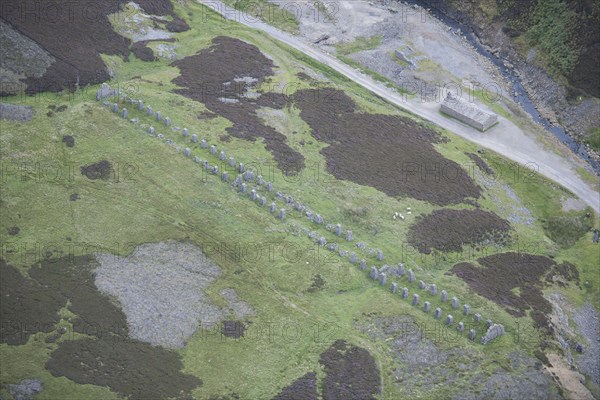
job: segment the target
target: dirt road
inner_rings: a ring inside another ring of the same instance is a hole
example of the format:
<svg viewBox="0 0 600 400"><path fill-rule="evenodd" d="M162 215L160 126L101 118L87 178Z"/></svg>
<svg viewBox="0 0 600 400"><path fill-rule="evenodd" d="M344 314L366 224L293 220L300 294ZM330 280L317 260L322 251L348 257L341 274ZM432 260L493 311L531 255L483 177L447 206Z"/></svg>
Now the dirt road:
<svg viewBox="0 0 600 400"><path fill-rule="evenodd" d="M206 0L197 0L222 15L226 19L236 21L252 28L260 30L330 67L379 96L396 105L483 147L490 149L514 161L533 169L563 186L579 197L600 214L600 179L594 188L582 179L576 171L577 164L564 158L545 148L534 139L533 135L528 135L510 121L500 116L500 123L484 134L455 120L447 118L439 113L439 102L422 102L410 99L387 87L334 57L290 34L277 29L253 17L227 6L220 1Z"/></svg>

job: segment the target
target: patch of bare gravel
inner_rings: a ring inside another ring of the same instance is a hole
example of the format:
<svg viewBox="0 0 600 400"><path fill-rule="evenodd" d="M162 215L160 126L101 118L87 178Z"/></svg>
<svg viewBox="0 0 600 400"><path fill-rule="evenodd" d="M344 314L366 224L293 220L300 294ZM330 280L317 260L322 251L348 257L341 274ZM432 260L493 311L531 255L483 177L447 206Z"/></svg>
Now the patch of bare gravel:
<svg viewBox="0 0 600 400"><path fill-rule="evenodd" d="M594 383L600 386L600 320L598 312L593 308L591 304L586 303L573 314L573 319L578 328L579 334L587 341L584 344L583 352L580 356L576 358L576 363L581 371L589 376Z"/></svg>
<svg viewBox="0 0 600 400"><path fill-rule="evenodd" d="M97 258L100 265L96 270L95 283L99 290L118 299L126 316L131 337L151 344L172 348L182 348L188 339L193 335L201 322L204 328L215 324L226 317L229 311L212 304L205 290L222 275L221 269L195 246L187 243L168 242L141 245L129 257L120 257L109 254L98 254ZM250 314L254 311L247 303L240 301L232 289L223 289L222 294L235 314L242 317Z"/></svg>
<svg viewBox="0 0 600 400"><path fill-rule="evenodd" d="M508 355L510 366L509 371L499 366L489 375L484 370L491 364L487 355L461 345L465 337L457 338L452 331L445 331L441 325L420 327L410 315L400 315L393 317L373 317L362 323L357 324L357 328L368 335L370 339L379 341L387 345L394 362L393 377L407 398L435 398L441 394L435 390L443 386L448 388L448 396L457 400L502 399L561 399L557 389L550 376L544 373L538 360L516 351ZM437 340L447 340L456 341L456 346L446 349L428 338L434 335ZM467 390L462 384L466 379L468 383Z"/></svg>

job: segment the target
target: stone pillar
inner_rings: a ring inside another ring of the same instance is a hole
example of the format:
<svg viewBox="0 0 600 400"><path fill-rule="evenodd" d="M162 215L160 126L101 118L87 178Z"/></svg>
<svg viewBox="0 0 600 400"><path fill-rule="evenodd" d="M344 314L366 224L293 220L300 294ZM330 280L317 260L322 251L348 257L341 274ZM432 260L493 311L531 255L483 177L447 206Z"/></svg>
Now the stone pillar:
<svg viewBox="0 0 600 400"><path fill-rule="evenodd" d="M224 151L222 150L219 155L219 160L224 161L226 160L226 155Z"/></svg>
<svg viewBox="0 0 600 400"><path fill-rule="evenodd" d="M492 324L488 329L484 337L482 337L481 342L484 345L488 343L492 340L498 337L503 335L505 332L503 325L499 324Z"/></svg>
<svg viewBox="0 0 600 400"><path fill-rule="evenodd" d="M146 110L147 111L147 115L150 116L152 116L154 114L153 110L151 106L148 106Z"/></svg>
<svg viewBox="0 0 600 400"><path fill-rule="evenodd" d="M442 290L441 293L441 300L442 302L446 302L448 299L448 295L446 290Z"/></svg>
<svg viewBox="0 0 600 400"><path fill-rule="evenodd" d="M487 319L486 322L486 327L489 329L493 324L491 320L489 319Z"/></svg>
<svg viewBox="0 0 600 400"><path fill-rule="evenodd" d="M186 148L184 152L184 153L186 157L190 157L191 156L191 152L190 148Z"/></svg>
<svg viewBox="0 0 600 400"><path fill-rule="evenodd" d="M241 186L240 190L242 193L246 193L247 191L247 187L245 183L242 183Z"/></svg>
<svg viewBox="0 0 600 400"><path fill-rule="evenodd" d="M476 331L473 329L472 328L469 332L468 338L471 340L474 340L476 337Z"/></svg>
<svg viewBox="0 0 600 400"><path fill-rule="evenodd" d="M229 166L231 167L235 167L235 158L231 156L229 158Z"/></svg>
<svg viewBox="0 0 600 400"><path fill-rule="evenodd" d="M262 207L266 206L267 202L267 201L266 197L261 197L260 202L261 206L264 206Z"/></svg>
<svg viewBox="0 0 600 400"><path fill-rule="evenodd" d="M441 317L442 312L441 307L440 309L439 307L435 309L434 316L435 319L440 319Z"/></svg>
<svg viewBox="0 0 600 400"><path fill-rule="evenodd" d="M387 278L386 273L381 273L379 276L379 281L380 285L385 286L387 282Z"/></svg>
<svg viewBox="0 0 600 400"><path fill-rule="evenodd" d="M430 287L430 293L433 295L437 295L437 293L438 293L436 284L431 284Z"/></svg>
<svg viewBox="0 0 600 400"><path fill-rule="evenodd" d="M112 107L112 111L115 113L117 113L119 111L119 107L117 103L114 103Z"/></svg>
<svg viewBox="0 0 600 400"><path fill-rule="evenodd" d="M267 182L266 189L269 193L270 192L273 190L273 186L271 182Z"/></svg>
<svg viewBox="0 0 600 400"><path fill-rule="evenodd" d="M279 215L278 217L279 219L284 220L286 216L286 210L284 209L280 209Z"/></svg>
<svg viewBox="0 0 600 400"><path fill-rule="evenodd" d="M412 305L419 305L420 300L420 296L417 294L413 294Z"/></svg>
<svg viewBox="0 0 600 400"><path fill-rule="evenodd" d="M414 273L411 268L410 270L409 268L408 273L408 282L412 283L413 282L417 279L416 278Z"/></svg>
<svg viewBox="0 0 600 400"><path fill-rule="evenodd" d="M408 288L404 287L401 292L401 297L404 299L408 298L409 293Z"/></svg>
<svg viewBox="0 0 600 400"><path fill-rule="evenodd" d="M239 165L238 170L240 173L244 173L245 172L245 168L244 164L240 162Z"/></svg>
<svg viewBox="0 0 600 400"><path fill-rule="evenodd" d="M142 100L138 100L138 110L144 111L142 110L144 110L144 105Z"/></svg>
<svg viewBox="0 0 600 400"><path fill-rule="evenodd" d="M360 263L360 268L361 270L365 270L367 266L366 264L366 260L364 259L362 259Z"/></svg>
<svg viewBox="0 0 600 400"><path fill-rule="evenodd" d="M378 276L379 274L377 269L374 265L373 267L372 265L371 270L369 275L371 279L376 280L378 279Z"/></svg>
<svg viewBox="0 0 600 400"><path fill-rule="evenodd" d="M349 242L353 241L353 232L351 230L347 230L346 235L346 241L350 241Z"/></svg>
<svg viewBox="0 0 600 400"><path fill-rule="evenodd" d="M419 289L424 289L426 288L426 284L423 282L425 281L419 280L419 284L418 282Z"/></svg>
<svg viewBox="0 0 600 400"><path fill-rule="evenodd" d="M451 301L451 305L453 309L455 309L459 307L459 302L457 298L458 297L453 297Z"/></svg>
<svg viewBox="0 0 600 400"><path fill-rule="evenodd" d="M324 219L323 218L321 215L317 214L315 217L314 221L318 224L322 224L324 223Z"/></svg>
<svg viewBox="0 0 600 400"><path fill-rule="evenodd" d="M276 208L276 203L272 202L274 203L271 203L270 207L270 211L271 213L275 212Z"/></svg>
<svg viewBox="0 0 600 400"><path fill-rule="evenodd" d="M211 145L210 148L210 152L213 156L214 155L217 153L217 149L215 145Z"/></svg>
<svg viewBox="0 0 600 400"><path fill-rule="evenodd" d="M396 282L393 282L391 286L391 291L393 294L397 293L398 289L398 286Z"/></svg>
<svg viewBox="0 0 600 400"><path fill-rule="evenodd" d="M457 329L459 332L463 332L464 330L464 324L463 322L459 322L457 328Z"/></svg>
<svg viewBox="0 0 600 400"><path fill-rule="evenodd" d="M198 136L195 134L193 134L192 137L192 141L193 143L197 143L198 141Z"/></svg>
<svg viewBox="0 0 600 400"><path fill-rule="evenodd" d="M264 184L264 180L262 176L263 175L259 175L257 178L257 185L262 186Z"/></svg>
<svg viewBox="0 0 600 400"><path fill-rule="evenodd" d="M424 312L429 312L431 308L430 302L429 301L425 301L424 304L423 308Z"/></svg>
<svg viewBox="0 0 600 400"><path fill-rule="evenodd" d="M198 156L194 156L194 162L197 163L201 163L202 161Z"/></svg>
<svg viewBox="0 0 600 400"><path fill-rule="evenodd" d="M480 322L482 317L481 316L479 313L475 313L477 314L474 314L474 320L477 324L478 323Z"/></svg>
<svg viewBox="0 0 600 400"><path fill-rule="evenodd" d="M382 250L378 249L377 252L377 260L382 261L384 260L384 256Z"/></svg>
<svg viewBox="0 0 600 400"><path fill-rule="evenodd" d="M189 135L189 130L186 128L184 128L182 132L182 136L184 137L188 137Z"/></svg>
<svg viewBox="0 0 600 400"><path fill-rule="evenodd" d="M127 119L128 117L128 110L125 108L123 108L121 112L121 117Z"/></svg>
<svg viewBox="0 0 600 400"><path fill-rule="evenodd" d="M155 131L155 128L151 126L150 127L148 130L148 133L152 135L154 135Z"/></svg>
<svg viewBox="0 0 600 400"><path fill-rule="evenodd" d="M341 236L342 234L342 228L341 224L336 224L335 229L335 233L337 236Z"/></svg>
<svg viewBox="0 0 600 400"><path fill-rule="evenodd" d="M467 304L466 303L463 307L463 313L466 317L467 316L470 314L470 306Z"/></svg>
<svg viewBox="0 0 600 400"><path fill-rule="evenodd" d="M318 243L321 246L325 246L327 242L325 238L324 237L320 237Z"/></svg>
<svg viewBox="0 0 600 400"><path fill-rule="evenodd" d="M219 169L219 168L216 164L214 167L213 165L212 172L214 175L218 175Z"/></svg>
<svg viewBox="0 0 600 400"><path fill-rule="evenodd" d="M357 257L355 252L351 252L350 255L349 259L351 263L356 263L357 261Z"/></svg>
<svg viewBox="0 0 600 400"><path fill-rule="evenodd" d="M227 172L223 172L221 177L222 181L227 182L228 182L229 178L228 174Z"/></svg>
<svg viewBox="0 0 600 400"><path fill-rule="evenodd" d="M446 324L448 325L452 325L453 323L453 316L449 314L448 313L446 320Z"/></svg>
<svg viewBox="0 0 600 400"><path fill-rule="evenodd" d="M160 122L161 120L162 122L162 116L159 110L158 112L157 110L156 115L156 120Z"/></svg>
<svg viewBox="0 0 600 400"><path fill-rule="evenodd" d="M405 273L404 265L403 263L399 263L398 266L398 273L397 273L399 276L403 276Z"/></svg>
<svg viewBox="0 0 600 400"><path fill-rule="evenodd" d="M166 117L165 120L165 125L167 126L171 126L171 119L168 117Z"/></svg>

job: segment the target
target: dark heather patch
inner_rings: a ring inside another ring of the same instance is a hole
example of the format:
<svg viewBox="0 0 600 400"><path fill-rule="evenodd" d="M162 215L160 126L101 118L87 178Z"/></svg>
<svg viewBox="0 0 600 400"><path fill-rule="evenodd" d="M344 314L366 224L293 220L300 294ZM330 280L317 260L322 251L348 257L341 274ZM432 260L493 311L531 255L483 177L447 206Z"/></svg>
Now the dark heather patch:
<svg viewBox="0 0 600 400"><path fill-rule="evenodd" d="M147 46L148 41L140 41L132 45L131 49L137 58L143 61L149 62L154 61L158 59L154 54L153 50Z"/></svg>
<svg viewBox="0 0 600 400"><path fill-rule="evenodd" d="M239 338L244 336L245 325L241 321L227 320L223 322L221 331L224 336L232 338Z"/></svg>
<svg viewBox="0 0 600 400"><path fill-rule="evenodd" d="M549 320L548 316L552 311L552 306L543 296L542 290L543 286L541 280L545 274L551 272L556 265L554 261L547 257L522 253L509 252L480 258L476 261L483 267L478 267L469 263L458 263L447 274L453 273L462 279L478 294L504 307L508 313L516 317L523 317L529 310L536 327L551 332L552 330L548 325ZM519 294L512 291L519 288Z"/></svg>
<svg viewBox="0 0 600 400"><path fill-rule="evenodd" d="M174 15L174 8L171 0L137 0L135 1L146 14L164 16Z"/></svg>
<svg viewBox="0 0 600 400"><path fill-rule="evenodd" d="M213 119L218 117L218 114L213 113L209 111L203 111L203 112L198 114L197 117L200 120L209 119ZM229 137L228 134L227 136Z"/></svg>
<svg viewBox="0 0 600 400"><path fill-rule="evenodd" d="M167 23L166 28L168 31L177 33L182 32L184 32L190 29L189 25L181 18L176 16L173 20Z"/></svg>
<svg viewBox="0 0 600 400"><path fill-rule="evenodd" d="M266 149L272 153L280 169L286 173L295 173L304 168L304 157L288 145L286 136L267 125L258 117L256 111L261 107L280 109L286 105L288 97L280 93L263 93L257 98L246 97L245 92L258 86L273 74L274 63L263 55L257 47L231 37L219 36L214 38L210 47L202 50L195 55L176 61L172 65L179 68L181 75L172 81L182 88L175 92L205 104L208 110L225 118L232 122L233 126L227 129L229 135L253 142L262 137L266 145ZM249 76L257 81L253 83L238 80ZM224 98L235 102L222 102Z"/></svg>
<svg viewBox="0 0 600 400"><path fill-rule="evenodd" d="M367 350L359 347L348 344L345 340L337 340L331 347L321 354L320 361L325 370L326 376L323 383L323 389L322 394L324 400L364 400L375 399L376 395L381 393L380 378L380 373L374 359Z"/></svg>
<svg viewBox="0 0 600 400"><path fill-rule="evenodd" d="M76 193L74 193L70 195L69 200L71 201L75 201L79 199L80 198L78 194Z"/></svg>
<svg viewBox="0 0 600 400"><path fill-rule="evenodd" d="M319 290L324 287L325 283L325 281L320 274L314 274L313 277L311 286L306 290L309 292L315 292Z"/></svg>
<svg viewBox="0 0 600 400"><path fill-rule="evenodd" d="M465 152L466 155L473 160L480 170L488 175L492 176L496 175L493 169L480 157L477 154Z"/></svg>
<svg viewBox="0 0 600 400"><path fill-rule="evenodd" d="M464 245L472 245L491 242L498 244L505 244L509 239L510 223L494 213L478 209L468 210L441 209L433 211L430 215L419 216L409 230L408 237L409 243L422 253L429 254L433 248L443 252L460 252Z"/></svg>
<svg viewBox="0 0 600 400"><path fill-rule="evenodd" d="M18 226L14 226L7 229L9 235L10 235L14 236L19 234L20 232L20 228Z"/></svg>
<svg viewBox="0 0 600 400"><path fill-rule="evenodd" d="M316 372L309 372L292 383L281 391L278 395L273 398L273 400L318 400Z"/></svg>
<svg viewBox="0 0 600 400"><path fill-rule="evenodd" d="M126 59L129 54L130 40L113 31L108 15L117 12L122 3L114 2L98 2L94 8L94 17L90 18L89 4L85 2L73 2L69 4L69 12L56 6L56 0L40 0L33 2L24 2L20 0L5 0L0 8L0 18L20 33L36 42L56 59L42 77L27 77L24 81L27 86L26 93L31 94L46 91L74 90L77 84L81 86L103 82L111 78L106 67L99 54L119 55ZM34 11L34 15L23 18L20 12L14 12L14 10L23 10L26 4L34 10L48 10L52 15L43 16Z"/></svg>
<svg viewBox="0 0 600 400"><path fill-rule="evenodd" d="M53 331L60 318L57 312L66 305L77 316L70 320L75 331L92 337L76 340L70 339L59 342L56 350L52 352L46 366L53 376L63 376L78 383L105 386L125 397L132 399L169 398L188 396L192 390L203 383L197 377L181 373L183 366L178 353L129 339L125 314L108 297L100 293L95 286L93 271L96 265L93 256L78 257L47 260L29 269L29 278L21 275L17 269L0 260L0 287L3 298L0 304L0 341L13 345L25 344L30 335L40 332L48 333ZM58 331L46 338L46 343L55 343L63 332Z"/></svg>
<svg viewBox="0 0 600 400"><path fill-rule="evenodd" d="M575 283L581 289L580 282L579 272L576 266L568 262L564 262L561 264L556 264L553 268L551 272L547 274L546 279L547 283L551 284L556 282L559 285L563 287L566 285L560 280L555 280L555 276L558 276L567 281Z"/></svg>
<svg viewBox="0 0 600 400"><path fill-rule="evenodd" d="M312 129L312 135L315 139L331 144L321 151L327 162L327 170L337 178L373 187L393 197L401 197L408 196L438 205L444 205L461 203L467 199L480 197L480 189L460 165L446 158L436 151L433 144L440 143L445 140L433 130L408 118L387 115L358 113L352 99L343 92L332 88L300 90L294 94L293 98L302 118Z"/></svg>
<svg viewBox="0 0 600 400"><path fill-rule="evenodd" d="M81 173L89 179L94 180L98 179L107 180L110 178L111 170L111 166L110 162L106 160L103 160L96 163L80 167Z"/></svg>
<svg viewBox="0 0 600 400"><path fill-rule="evenodd" d="M303 72L300 72L296 74L298 78L304 81L312 82L313 80L314 79L307 74Z"/></svg>
<svg viewBox="0 0 600 400"><path fill-rule="evenodd" d="M180 373L183 364L178 353L135 341L89 339L62 341L45 365L55 378L63 376L79 384L92 384L98 386L107 386L113 391L134 400L177 398L189 396L191 391L202 384L201 380L191 375Z"/></svg>
<svg viewBox="0 0 600 400"><path fill-rule="evenodd" d="M64 135L62 140L66 145L67 147L71 147L71 148L75 146L75 140L73 136L68 135Z"/></svg>
<svg viewBox="0 0 600 400"><path fill-rule="evenodd" d="M30 336L40 332L52 331L60 319L58 312L65 303L65 298L54 290L22 275L16 268L8 264L0 258L0 294L2 298L0 302L0 343L6 343L10 345L21 345L26 344Z"/></svg>
<svg viewBox="0 0 600 400"><path fill-rule="evenodd" d="M67 110L68 106L66 105L62 105L56 108L56 112L63 112Z"/></svg>
<svg viewBox="0 0 600 400"><path fill-rule="evenodd" d="M126 338L128 333L126 317L119 307L110 301L109 297L104 295L98 291L94 283L93 269L96 265L96 260L91 256L86 257L76 257L72 262L67 258L42 262L39 267L31 267L29 271L30 277L44 285L52 288L66 300L70 300L69 310L77 315L72 321L74 331L103 338L114 337Z"/></svg>

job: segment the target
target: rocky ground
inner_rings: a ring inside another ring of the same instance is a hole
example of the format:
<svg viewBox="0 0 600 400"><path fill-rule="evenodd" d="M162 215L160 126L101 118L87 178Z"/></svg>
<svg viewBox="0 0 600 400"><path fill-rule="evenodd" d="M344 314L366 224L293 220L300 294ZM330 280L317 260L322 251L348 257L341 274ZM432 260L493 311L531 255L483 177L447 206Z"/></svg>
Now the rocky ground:
<svg viewBox="0 0 600 400"><path fill-rule="evenodd" d="M213 304L205 291L222 273L220 268L208 258L195 245L173 242L154 243L139 246L131 256L123 258L108 254L101 254L97 256L100 265L95 272L95 283L101 292L116 297L126 315L130 336L135 339L152 344L172 348L182 348L201 324L203 328L210 328L231 314L239 321L255 313L250 305L240 300L233 289L222 289L221 294L228 303L227 307L221 308Z"/></svg>
<svg viewBox="0 0 600 400"><path fill-rule="evenodd" d="M0 103L0 119L23 122L29 121L33 116L33 111L32 107L28 106L19 106L11 104L5 103Z"/></svg>
<svg viewBox="0 0 600 400"><path fill-rule="evenodd" d="M397 0L361 1L337 1L326 1L328 12L319 11L313 2L301 2L297 5L302 10L295 13L299 22L300 35L307 41L330 53L338 52L336 45L353 42L360 37L381 37L381 43L375 48L357 51L347 56L367 68L389 79L401 87L417 93L426 100L440 101L441 90L435 86L453 83L463 86L463 96L467 96L470 88L486 88L495 100L497 92L508 110L520 110L511 84L501 75L497 67L487 58L479 54L476 50L460 32L455 33L426 9L416 5L409 5ZM560 122L569 133L578 140L586 136L591 128L600 126L600 100L592 97L574 101L570 100L567 90L534 64L536 53L532 52L528 60L524 60L510 44L510 39L498 25L490 24L479 29L484 48L504 59L505 66L515 69L535 106L541 114L555 124ZM585 146L593 158L600 159L590 148ZM401 51L400 58L395 55L396 49ZM470 97L470 101L479 101Z"/></svg>
<svg viewBox="0 0 600 400"><path fill-rule="evenodd" d="M392 353L396 366L394 373L397 385L402 387L409 399L421 394L426 398L432 398L427 393L444 386L448 388L452 399L505 399L528 398L561 399L550 377L543 372L538 361L516 351L510 355L507 368L497 366L492 373L487 375L483 369L489 362L469 349L457 347L446 350L432 340L426 338L421 329L409 315L401 315L393 317L374 317L357 327L372 339L383 341ZM459 376L469 376L469 390L456 387L452 390L452 384Z"/></svg>
<svg viewBox="0 0 600 400"><path fill-rule="evenodd" d="M358 38L380 36L381 44L374 49L360 51L350 55L351 58L368 68L388 78L397 84L413 91L417 88L430 96L434 94L436 84L441 85L453 82L461 84L479 82L482 86L492 84L501 87L504 95L509 94L510 90L490 61L476 53L465 39L449 31L446 26L430 15L420 12L406 12L406 6L398 2L385 0L373 2L361 1L341 1L327 2L332 18L327 18L315 10L314 4L310 2L300 3L303 8L299 19L301 36L308 41L314 43L327 52L336 53L336 45L353 42ZM443 65L443 68L431 68L431 62ZM395 50L399 50L403 53L400 59L394 54Z"/></svg>

